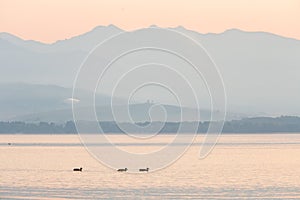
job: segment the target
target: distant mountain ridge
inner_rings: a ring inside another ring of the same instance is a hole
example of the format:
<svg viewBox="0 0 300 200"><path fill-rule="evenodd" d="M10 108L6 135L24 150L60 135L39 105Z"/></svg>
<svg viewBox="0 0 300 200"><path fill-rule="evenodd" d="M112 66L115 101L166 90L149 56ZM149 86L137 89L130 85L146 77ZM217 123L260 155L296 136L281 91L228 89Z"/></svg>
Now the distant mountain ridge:
<svg viewBox="0 0 300 200"><path fill-rule="evenodd" d="M300 82L299 78L300 70L300 41L295 39L287 38L264 32L248 32L235 29L228 30L222 33L213 33L203 34L188 30L183 27L170 28L183 33L200 42L208 52L219 68L224 80L228 98L228 109L233 112L244 113L256 113L261 112L273 115L280 115L285 114L296 115L300 115L300 94L296 91L300 91ZM113 35L123 32L124 31L115 26L112 25L108 26L100 26L84 34L50 44L46 44L30 40L26 41L7 33L0 33L0 82L21 82L37 84L55 85L71 88L75 77L79 67L90 50L98 44Z"/></svg>
<svg viewBox="0 0 300 200"><path fill-rule="evenodd" d="M44 85L20 83L9 83L1 84L0 82L0 92L1 96L0 101L0 121L13 121L36 122L51 122L62 123L73 120L72 106L72 89L54 85ZM113 115L111 105L111 97L103 94L96 94L96 111L100 121L114 121L116 120ZM150 121L149 115L150 107L154 105L146 102L133 102L129 106L131 117L136 121ZM114 109L118 109L118 117L119 121L130 121L127 114L128 112L127 102L125 99L114 97ZM173 105L162 105L166 109L168 117L167 121L180 121L180 116L181 108ZM83 106L80 109L84 115L83 117L86 117L91 120L93 116L89 116L87 111L90 106L89 100L85 98L81 98L80 101ZM195 120L191 117L197 113L197 109L182 107L187 116L192 116L186 120ZM157 121L162 120L163 113L157 109L156 112L151 113L152 120ZM202 121L211 119L209 110L201 110L200 114L200 118ZM243 114L228 113L227 120L235 119L239 119L247 116ZM91 91L81 90L80 92L82 97L86 96L90 96Z"/></svg>
<svg viewBox="0 0 300 200"><path fill-rule="evenodd" d="M76 51L83 52L89 52L97 44L107 38L124 31L115 26L110 25L108 26L98 26L86 33L63 40L59 40L55 42L50 44L39 42L32 40L24 40L20 38L9 33L4 32L0 33L0 39L7 41L17 46L25 48L32 51L45 53L62 52Z"/></svg>
<svg viewBox="0 0 300 200"><path fill-rule="evenodd" d="M53 85L28 84L24 83L0 83L0 92L1 96L0 101L0 120L9 120L23 116L32 115L39 115L46 112L58 112L65 109L71 109L72 97L72 88L67 88L59 86ZM97 105L110 105L111 98L105 95L101 94L96 94L97 101ZM115 98L116 104L124 104L125 102L123 99ZM80 92L84 97L86 93L86 97L91 91L81 90ZM84 98L80 100L85 106L89 105L86 98L85 100ZM57 119L61 116L57 115L53 116L53 119ZM69 118L66 120L64 117L64 121L71 120L73 118Z"/></svg>

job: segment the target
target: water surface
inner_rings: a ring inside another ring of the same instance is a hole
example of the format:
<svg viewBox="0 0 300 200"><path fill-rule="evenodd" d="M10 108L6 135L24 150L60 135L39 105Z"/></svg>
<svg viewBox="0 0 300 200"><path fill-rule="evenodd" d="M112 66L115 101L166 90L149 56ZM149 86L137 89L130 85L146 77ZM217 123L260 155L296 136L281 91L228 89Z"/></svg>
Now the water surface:
<svg viewBox="0 0 300 200"><path fill-rule="evenodd" d="M91 199L108 198L121 199L138 198L155 199L159 198L170 199L239 199L243 198L250 199L300 199L300 134L236 134L234 135L222 135L218 144L209 156L202 160L198 159L200 146L203 136L199 136L183 157L169 167L154 173L143 173L137 174L119 173L102 165L89 154L81 144L77 135L0 135L0 199ZM119 144L119 148L129 151L145 153L160 148L172 140L173 135L159 136L149 140L144 140L137 142L122 135L112 135L111 140ZM72 172L73 167L83 167L83 172ZM102 144L104 149L106 144Z"/></svg>

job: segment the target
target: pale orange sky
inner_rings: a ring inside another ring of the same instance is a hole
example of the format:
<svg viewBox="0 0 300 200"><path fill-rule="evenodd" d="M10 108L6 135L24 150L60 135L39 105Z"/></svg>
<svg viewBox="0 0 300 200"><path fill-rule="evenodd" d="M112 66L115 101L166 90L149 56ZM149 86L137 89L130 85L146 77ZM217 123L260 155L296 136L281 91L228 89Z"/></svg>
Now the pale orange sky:
<svg viewBox="0 0 300 200"><path fill-rule="evenodd" d="M218 33L231 28L236 28L248 31L265 31L288 37L300 39L300 0L179 0L103 0L10 0L0 0L0 32L8 32L16 35L24 39L31 39L49 43L62 39L69 38L89 31L96 26L113 24L125 30L130 30L149 26L153 24L163 27L175 27L181 25L185 27L202 33L213 32Z"/></svg>

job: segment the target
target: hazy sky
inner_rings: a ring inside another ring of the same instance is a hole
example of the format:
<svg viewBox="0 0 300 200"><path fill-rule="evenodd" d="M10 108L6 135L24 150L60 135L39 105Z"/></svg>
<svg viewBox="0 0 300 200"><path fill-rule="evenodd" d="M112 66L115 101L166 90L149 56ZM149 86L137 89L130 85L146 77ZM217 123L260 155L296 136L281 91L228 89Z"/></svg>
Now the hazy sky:
<svg viewBox="0 0 300 200"><path fill-rule="evenodd" d="M26 39L30 39L37 40L49 43L61 39L69 38L86 32L99 25L104 25L113 24L123 29L130 30L148 26L154 24L164 27L174 27L180 25L193 30L204 33L211 32L222 32L227 29L233 28L237 28L248 31L265 31L289 37L300 39L300 0L179 0L118 0L53 0L49 1L43 0L0 0L0 32L8 32Z"/></svg>

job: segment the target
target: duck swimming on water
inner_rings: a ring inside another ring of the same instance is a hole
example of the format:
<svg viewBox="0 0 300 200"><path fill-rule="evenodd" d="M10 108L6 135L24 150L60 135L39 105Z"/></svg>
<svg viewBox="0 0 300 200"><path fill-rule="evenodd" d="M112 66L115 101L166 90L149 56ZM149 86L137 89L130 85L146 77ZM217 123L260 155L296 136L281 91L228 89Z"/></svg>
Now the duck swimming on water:
<svg viewBox="0 0 300 200"><path fill-rule="evenodd" d="M73 171L82 171L82 168L74 168Z"/></svg>
<svg viewBox="0 0 300 200"><path fill-rule="evenodd" d="M143 168L138 170L141 172L148 172L149 170L149 168Z"/></svg>
<svg viewBox="0 0 300 200"><path fill-rule="evenodd" d="M122 169L123 168L116 170L119 172L125 172L129 169L126 168Z"/></svg>

